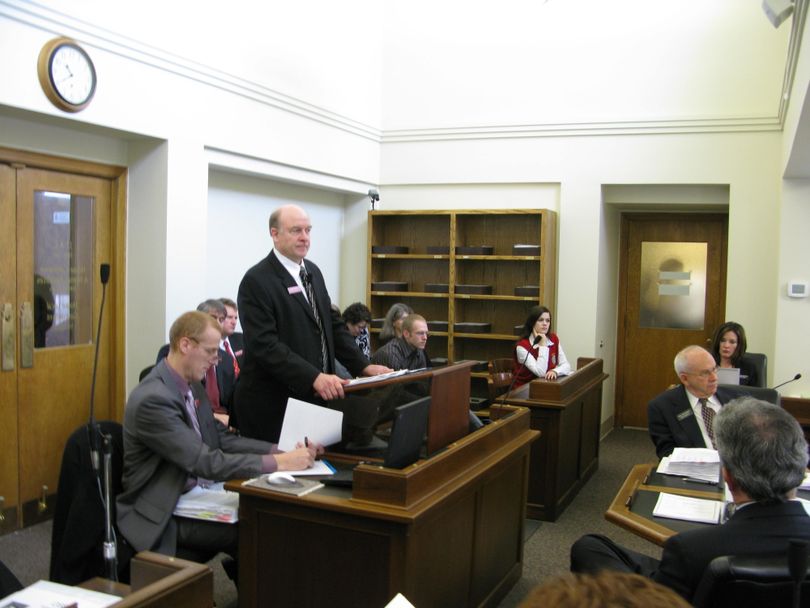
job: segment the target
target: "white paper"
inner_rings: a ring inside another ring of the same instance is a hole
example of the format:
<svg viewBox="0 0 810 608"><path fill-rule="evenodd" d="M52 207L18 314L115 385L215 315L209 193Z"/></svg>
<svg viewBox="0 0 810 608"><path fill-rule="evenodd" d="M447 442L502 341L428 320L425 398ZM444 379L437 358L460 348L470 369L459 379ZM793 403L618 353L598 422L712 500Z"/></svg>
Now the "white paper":
<svg viewBox="0 0 810 608"><path fill-rule="evenodd" d="M361 377L350 380L347 386L353 386L378 382L410 373L409 370L398 370L378 375ZM425 370L417 370L421 372Z"/></svg>
<svg viewBox="0 0 810 608"><path fill-rule="evenodd" d="M669 457L664 457L659 465L658 472L660 473L707 481L715 484L719 482L720 472L719 454L716 450L705 448L675 448Z"/></svg>
<svg viewBox="0 0 810 608"><path fill-rule="evenodd" d="M75 605L79 608L105 608L121 601L120 597L76 587L41 580L0 600L0 607L20 605L28 606L32 608L60 608Z"/></svg>
<svg viewBox="0 0 810 608"><path fill-rule="evenodd" d="M719 523L724 505L723 501L708 500L677 495L661 492L652 514L657 517L715 524Z"/></svg>
<svg viewBox="0 0 810 608"><path fill-rule="evenodd" d="M175 508L173 514L177 516L227 523L236 523L238 519L238 513L239 497L237 493L224 490L224 484L220 482L205 488L198 485L181 495Z"/></svg>
<svg viewBox="0 0 810 608"><path fill-rule="evenodd" d="M316 460L312 467L302 470L279 470L278 472L287 473L294 476L306 476L315 475L326 476L334 474L334 470L327 465L324 461Z"/></svg>
<svg viewBox="0 0 810 608"><path fill-rule="evenodd" d="M342 430L343 412L316 405L289 397L286 409L278 446L280 450L287 451L294 450L297 443L303 443L305 438L312 442L327 446L340 442L342 438Z"/></svg>
<svg viewBox="0 0 810 608"><path fill-rule="evenodd" d="M397 594L384 608L415 608L401 593L397 593Z"/></svg>

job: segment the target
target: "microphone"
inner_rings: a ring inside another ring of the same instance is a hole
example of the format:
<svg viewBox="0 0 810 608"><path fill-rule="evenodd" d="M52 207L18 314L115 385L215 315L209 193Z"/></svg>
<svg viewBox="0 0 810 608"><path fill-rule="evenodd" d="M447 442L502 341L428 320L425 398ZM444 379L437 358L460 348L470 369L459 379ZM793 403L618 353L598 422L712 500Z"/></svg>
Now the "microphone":
<svg viewBox="0 0 810 608"><path fill-rule="evenodd" d="M100 464L99 459L99 455L100 449L98 443L98 436L101 431L97 427L94 415L94 398L96 382L101 330L104 307L106 296L106 286L109 280L110 274L110 264L101 264L100 269L100 279L102 286L102 297L96 334L94 364L93 368L90 399L89 426L91 453L91 461L94 471L98 473Z"/></svg>
<svg viewBox="0 0 810 608"><path fill-rule="evenodd" d="M503 394L501 401L501 405L504 405L507 396L513 388L516 381L518 372L522 370L525 366L526 362L534 347L539 343L543 336L539 335L536 336L531 345L532 348L527 351L526 355L520 365L518 369L513 373L513 377L512 381L509 386L508 390Z"/></svg>
<svg viewBox="0 0 810 608"><path fill-rule="evenodd" d="M773 391L774 390L781 387L785 385L801 379L802 375L801 373L797 373L792 379L788 380L777 385L773 387Z"/></svg>

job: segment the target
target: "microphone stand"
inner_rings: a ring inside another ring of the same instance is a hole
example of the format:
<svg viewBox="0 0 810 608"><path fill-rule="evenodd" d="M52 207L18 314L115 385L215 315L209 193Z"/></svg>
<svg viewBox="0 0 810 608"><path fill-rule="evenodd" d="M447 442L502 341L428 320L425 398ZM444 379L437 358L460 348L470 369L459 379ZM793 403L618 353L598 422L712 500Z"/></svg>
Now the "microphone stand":
<svg viewBox="0 0 810 608"><path fill-rule="evenodd" d="M110 435L102 433L100 426L94 416L94 399L102 323L106 294L106 288L110 273L110 264L101 264L100 271L100 278L102 285L102 296L96 336L95 352L91 388L88 430L90 440L91 462L99 487L105 518L105 530L103 546L103 554L106 578L113 581L117 581L117 549L112 519L112 439ZM103 460L100 464L99 452L103 452ZM101 450L98 444L101 440Z"/></svg>
<svg viewBox="0 0 810 608"><path fill-rule="evenodd" d="M505 403L507 395L511 392L517 379L517 373L524 368L529 356L534 348L539 343L543 336L536 336L531 344L531 348L527 351L526 355L523 360L517 371L513 373L513 378L507 390L503 395L501 399L501 405L503 406Z"/></svg>
<svg viewBox="0 0 810 608"><path fill-rule="evenodd" d="M774 386L772 390L775 390L785 385L801 379L802 376L801 373L797 373L793 378L787 381L781 383L775 386Z"/></svg>

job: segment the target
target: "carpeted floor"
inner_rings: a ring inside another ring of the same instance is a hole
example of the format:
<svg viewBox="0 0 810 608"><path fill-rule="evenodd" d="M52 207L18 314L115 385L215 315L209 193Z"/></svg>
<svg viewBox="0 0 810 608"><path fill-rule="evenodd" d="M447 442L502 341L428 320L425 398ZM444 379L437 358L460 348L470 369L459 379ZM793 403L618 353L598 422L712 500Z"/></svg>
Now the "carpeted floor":
<svg viewBox="0 0 810 608"><path fill-rule="evenodd" d="M655 452L646 430L615 430L601 442L599 470L555 523L527 521L523 576L501 603L499 608L510 608L518 605L531 589L548 578L567 572L569 565L569 549L572 543L584 533L596 532L608 535L621 544L660 558L660 549L613 525L604 520L604 513L633 465L644 462L655 462ZM0 558L25 585L48 577L51 523L46 522L0 537ZM237 597L235 588L225 575L218 558L209 563L214 573L215 604L221 608L236 608Z"/></svg>

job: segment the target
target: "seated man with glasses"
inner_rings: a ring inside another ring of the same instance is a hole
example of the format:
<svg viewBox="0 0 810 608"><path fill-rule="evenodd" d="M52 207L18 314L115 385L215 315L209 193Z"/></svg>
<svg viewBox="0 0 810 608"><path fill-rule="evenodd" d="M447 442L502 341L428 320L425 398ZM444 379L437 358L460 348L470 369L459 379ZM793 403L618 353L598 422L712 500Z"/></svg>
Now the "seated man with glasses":
<svg viewBox="0 0 810 608"><path fill-rule="evenodd" d="M734 399L737 395L718 387L717 367L713 356L705 349L695 344L681 350L674 359L675 370L681 382L681 386L670 389L654 398L648 405L648 418L649 432L659 458L670 455L675 447L696 448L714 448L713 420L724 404Z"/></svg>
<svg viewBox="0 0 810 608"><path fill-rule="evenodd" d="M402 336L391 340L376 351L372 357L372 363L386 366L394 370L411 370L424 368L430 366L430 361L426 354L425 349L429 333L426 321L420 314L410 314L404 320L402 326Z"/></svg>

